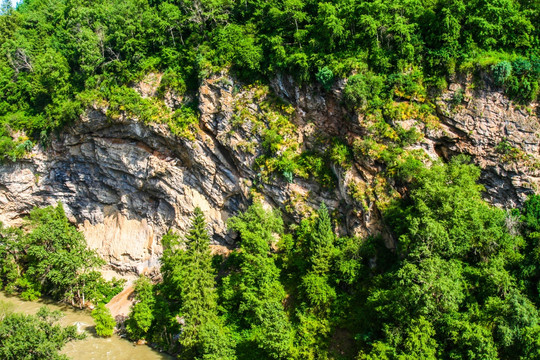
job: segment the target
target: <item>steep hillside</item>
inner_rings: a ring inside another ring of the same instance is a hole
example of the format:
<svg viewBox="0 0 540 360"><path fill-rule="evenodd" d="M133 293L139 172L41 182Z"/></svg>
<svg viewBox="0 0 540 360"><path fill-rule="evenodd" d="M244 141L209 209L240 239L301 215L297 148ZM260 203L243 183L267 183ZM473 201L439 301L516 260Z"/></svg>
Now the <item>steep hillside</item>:
<svg viewBox="0 0 540 360"><path fill-rule="evenodd" d="M108 301L121 323L117 329L137 343L149 343L183 360L285 360L540 359L540 90L540 3L536 0L265 0L23 0L15 9L5 0L0 8L0 289L30 300L45 296L82 307L95 304L109 334L113 323L105 305ZM0 315L0 326L7 334L12 330Z"/></svg>
<svg viewBox="0 0 540 360"><path fill-rule="evenodd" d="M343 99L344 82L340 82L327 92L318 85L298 86L291 77L281 76L272 80L270 86L245 84L225 73L205 79L198 91L200 118L183 134L177 135L165 124L144 122L124 110L112 118L108 102L95 102L74 124L67 127L45 148L38 146L17 162L5 164L0 170L0 221L13 226L35 206L63 203L67 213L84 232L90 246L98 250L115 269L139 272L157 265L162 252L161 237L169 228L186 231L194 208L198 206L206 213L210 222L214 244L234 247L233 234L227 231L225 221L244 208L256 197L281 210L296 223L325 201L339 221L340 234L362 236L384 234L388 247L394 247L392 236L382 223L381 212L392 199L404 196L407 186L407 166L414 166L414 160L428 163L439 158L446 160L459 153L468 154L483 169L481 181L486 187L485 199L504 208L520 207L528 194L537 190L539 171L539 127L535 103L526 107L514 105L485 78L479 91L471 87L471 77L453 83L435 101L399 98L390 104L397 113L383 135L370 115L348 109ZM157 93L162 78L160 74L150 74L135 87L143 97L159 99ZM167 94L170 112L182 106L183 97ZM457 92L463 92L463 101L457 105L454 100ZM411 129L415 132L405 144L400 144ZM397 145L394 154L383 154Z"/></svg>

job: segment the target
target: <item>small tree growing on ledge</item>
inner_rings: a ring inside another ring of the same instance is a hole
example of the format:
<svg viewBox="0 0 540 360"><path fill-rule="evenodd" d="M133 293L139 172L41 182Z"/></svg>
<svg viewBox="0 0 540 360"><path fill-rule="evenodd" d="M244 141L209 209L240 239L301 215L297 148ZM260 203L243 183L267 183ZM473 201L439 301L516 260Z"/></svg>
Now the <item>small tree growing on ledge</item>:
<svg viewBox="0 0 540 360"><path fill-rule="evenodd" d="M102 302L92 311L92 317L95 321L96 325L95 329L98 336L109 337L113 335L114 329L116 325L116 322L109 310Z"/></svg>

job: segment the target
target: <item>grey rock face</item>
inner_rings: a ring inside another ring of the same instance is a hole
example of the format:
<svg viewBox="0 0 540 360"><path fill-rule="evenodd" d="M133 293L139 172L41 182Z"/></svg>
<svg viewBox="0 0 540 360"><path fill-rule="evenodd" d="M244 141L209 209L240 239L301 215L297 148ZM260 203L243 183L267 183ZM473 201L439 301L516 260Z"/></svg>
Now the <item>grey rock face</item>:
<svg viewBox="0 0 540 360"><path fill-rule="evenodd" d="M264 152L260 129L270 126L253 89L242 87L236 92L234 80L226 75L206 80L199 89L200 123L193 140L177 137L163 124L147 124L123 117L114 121L107 120L104 108L90 108L76 124L70 126L46 149L36 147L25 159L0 166L0 221L15 226L33 207L63 203L67 214L85 233L89 246L98 250L115 270L139 273L157 265L162 251L160 237L171 228L183 233L189 226L194 207L200 206L205 214L215 244L233 246L234 237L226 231L226 219L249 206L253 185L257 184L256 196L268 204L282 208L291 220L298 221L311 206L317 206L323 201L342 217L341 233L361 235L385 233L375 201L360 205L350 195L350 185L368 186L380 168L369 164L356 164L346 171L335 167L331 169L338 180L336 189L328 190L309 179L297 179L290 184L276 176L263 183L254 169L255 159ZM401 125L415 126L424 132L425 138L419 146L433 158L468 153L483 170L482 180L486 186L488 199L502 206L518 206L539 182L538 171L535 166L539 151L539 127L534 112L514 108L499 91L466 92L466 103L458 107L452 105L451 100L457 84L436 103L441 128L427 129L413 118ZM273 92L295 108L291 121L296 129L290 140L304 149L315 148L317 133L347 139L363 136L362 117L348 112L340 103L342 84L337 84L331 92L325 93L316 87L299 88L289 77L278 77L272 83ZM528 157L514 161L504 161L497 148L502 141L522 151ZM155 88L139 85L144 96L153 96ZM166 101L172 104L181 101L169 94ZM159 85L160 76L151 76L154 87ZM244 120L252 115L258 117L257 122ZM241 101L244 105L241 116L237 107Z"/></svg>
<svg viewBox="0 0 540 360"><path fill-rule="evenodd" d="M92 109L86 113L80 122L69 128L47 150L37 149L24 160L0 167L0 194L1 221L7 224L17 224L22 216L36 206L63 203L67 213L84 231L89 245L98 249L115 269L131 271L142 271L144 267L154 267L162 250L159 241L162 234L172 227L183 231L189 227L190 215L195 207L199 206L205 213L216 242L232 241L225 231L225 221L230 214L237 212L241 204L246 202L239 186L240 181L229 169L230 164L224 161L214 139L203 133L196 142L174 138L163 125L146 126L135 121L110 123L100 110Z"/></svg>
<svg viewBox="0 0 540 360"><path fill-rule="evenodd" d="M440 149L440 155L447 158L449 154L465 153L471 155L474 162L483 169L481 181L486 187L486 200L503 207L514 207L522 205L528 195L537 191L540 179L540 126L537 115L538 104L532 104L528 107L517 107L497 89L467 90L465 92L465 102L458 106L452 105L453 94L461 88L467 89L468 81L461 84L452 84L449 91L437 103L437 111L443 127L443 131L430 137L433 144Z"/></svg>

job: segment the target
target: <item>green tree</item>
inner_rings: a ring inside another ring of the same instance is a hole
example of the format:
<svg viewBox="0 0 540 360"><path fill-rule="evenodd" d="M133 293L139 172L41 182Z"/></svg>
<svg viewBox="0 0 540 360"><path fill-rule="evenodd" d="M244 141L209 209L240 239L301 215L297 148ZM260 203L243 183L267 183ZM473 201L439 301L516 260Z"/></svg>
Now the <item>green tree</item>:
<svg viewBox="0 0 540 360"><path fill-rule="evenodd" d="M346 87L343 91L343 97L347 105L353 108L358 108L362 109L371 106L377 106L381 104L381 95L384 85L383 77L374 74L370 72L363 74L352 75L347 81Z"/></svg>
<svg viewBox="0 0 540 360"><path fill-rule="evenodd" d="M109 337L113 335L115 326L116 326L116 322L109 309L101 302L92 312L92 317L95 321L96 325L95 329L98 336Z"/></svg>
<svg viewBox="0 0 540 360"><path fill-rule="evenodd" d="M9 292L13 291L16 280L22 276L21 272L20 263L23 256L22 251L23 233L21 229L13 228L7 228L0 224L0 278L2 281L2 287Z"/></svg>
<svg viewBox="0 0 540 360"><path fill-rule="evenodd" d="M261 47L257 44L254 36L250 32L248 27L244 28L237 25L231 24L217 31L215 42L216 49L223 59L225 63L230 63L242 70L251 71L258 70L263 56Z"/></svg>
<svg viewBox="0 0 540 360"><path fill-rule="evenodd" d="M437 341L434 339L435 331L432 324L421 316L419 319L413 321L406 332L403 348L403 353L397 356L399 360L411 360L416 359L433 360L437 359Z"/></svg>
<svg viewBox="0 0 540 360"><path fill-rule="evenodd" d="M95 302L101 301L106 297L110 297L122 290L122 284L105 281L96 269L105 262L94 251L88 249L83 235L69 222L60 203L56 208L50 207L39 209L33 209L25 222L26 233L20 229L6 228L0 228L0 252L3 256L0 262L0 275L4 288L10 292L19 291L22 298L30 300L35 300L43 294L83 307L88 300Z"/></svg>
<svg viewBox="0 0 540 360"><path fill-rule="evenodd" d="M385 217L397 236L397 257L387 271L373 277L361 291L367 291L367 300L360 316L364 318L364 329L359 337L367 342L359 358L431 358L445 354L444 358L527 358L527 351L534 353L537 345L524 335L537 326L537 310L516 286L526 272L514 272L522 258L520 251L524 240L516 235L515 216L488 205L481 198L482 187L477 184L480 172L463 157L456 157L447 164L438 164L418 170L413 178L408 198L388 209ZM534 214L535 204L526 205ZM418 336L419 332L428 335L424 338Z"/></svg>
<svg viewBox="0 0 540 360"><path fill-rule="evenodd" d="M445 322L445 326L441 329L445 337L445 344L449 358L461 358L465 357L473 359L498 359L497 347L489 330L481 325L464 317L458 317L456 318L450 318Z"/></svg>
<svg viewBox="0 0 540 360"><path fill-rule="evenodd" d="M83 336L77 334L76 326L63 327L57 324L58 320L63 316L59 311L52 311L43 306L38 312L36 316L13 313L6 315L0 322L0 358L8 360L67 360L68 358L64 355L59 354L60 349L68 342L75 339L81 339Z"/></svg>
<svg viewBox="0 0 540 360"><path fill-rule="evenodd" d="M229 318L237 326L246 330L243 341L237 347L246 347L245 354L238 354L243 358L251 358L255 356L264 356L275 359L285 359L290 357L292 346L292 330L290 322L283 306L285 291L279 280L279 271L271 253L270 245L276 241L276 236L283 235L283 221L277 212L265 211L260 203L255 203L245 212L230 219L228 225L231 230L239 231L240 237L240 251L238 255L238 268L222 281L222 292Z"/></svg>
<svg viewBox="0 0 540 360"><path fill-rule="evenodd" d="M317 72L316 76L317 82L318 80L326 91L330 90L332 86L334 80L334 76L332 70L331 70L326 66L322 68Z"/></svg>
<svg viewBox="0 0 540 360"><path fill-rule="evenodd" d="M390 208L387 214L387 221L393 225L399 237L399 250L402 255L419 259L436 255L447 259L453 257L473 262L484 261L495 254L504 253L511 259L515 254L515 247L521 245L521 238L510 236L505 225L505 212L490 206L481 199L482 186L476 183L480 174L479 168L469 164L467 158L457 156L448 165L436 164L429 169L425 169L418 175L410 196L411 205L395 212Z"/></svg>
<svg viewBox="0 0 540 360"><path fill-rule="evenodd" d="M28 218L28 227L33 230L24 238L25 257L24 261L27 265L26 274L29 280L40 287L47 293L58 298L68 300L73 304L82 299L78 299L76 290L80 274L93 269L102 264L103 260L99 258L95 252L87 249L84 237L68 220L61 204L55 208L49 207L41 209L34 209ZM86 292L83 287L82 292Z"/></svg>
<svg viewBox="0 0 540 360"><path fill-rule="evenodd" d="M131 309L127 320L126 321L126 329L129 336L133 339L146 339L148 333L152 325L155 315L154 316L155 298L153 292L153 285L147 277L141 276L135 283L134 294L135 292L135 302Z"/></svg>
<svg viewBox="0 0 540 360"><path fill-rule="evenodd" d="M511 76L512 72L512 66L510 62L506 61L502 61L492 66L492 68L494 79L496 85L502 86L509 77Z"/></svg>
<svg viewBox="0 0 540 360"><path fill-rule="evenodd" d="M336 295L335 291L329 283L329 277L333 259L335 255L335 246L334 248L335 236L332 227L331 220L326 205L322 203L317 213L317 218L310 237L309 246L310 254L308 260L310 267L309 272L302 278L302 284L308 300L310 304L319 309L328 309L328 307Z"/></svg>
<svg viewBox="0 0 540 360"><path fill-rule="evenodd" d="M223 329L214 333L211 337L209 332L225 327L218 315L217 298L215 287L215 276L212 266L212 257L210 251L210 239L206 227L204 215L200 208L195 208L193 221L185 242L185 251L179 249L181 258L177 274L181 278L176 281L181 286L178 290L180 294L180 304L179 314L183 319L182 333L179 340L181 345L181 357L187 359L197 358L206 359L235 359L234 352L234 340L228 336L228 331ZM213 343L205 343L210 340Z"/></svg>

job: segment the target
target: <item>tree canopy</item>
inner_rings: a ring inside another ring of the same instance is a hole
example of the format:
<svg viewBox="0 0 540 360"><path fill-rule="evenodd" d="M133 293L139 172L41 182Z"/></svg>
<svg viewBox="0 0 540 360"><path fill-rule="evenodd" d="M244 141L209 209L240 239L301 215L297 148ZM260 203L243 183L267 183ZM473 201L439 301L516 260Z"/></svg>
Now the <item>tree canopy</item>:
<svg viewBox="0 0 540 360"><path fill-rule="evenodd" d="M0 321L0 355L2 359L11 360L67 360L66 355L60 355L59 352L64 345L71 340L84 338L84 336L78 334L75 326L64 327L58 324L58 320L62 317L62 313L58 311L52 311L46 307L42 307L36 315L27 315L9 312L1 316Z"/></svg>
<svg viewBox="0 0 540 360"><path fill-rule="evenodd" d="M173 74L177 80L168 84L181 92L195 88L199 80L224 67L229 67L239 75L251 79L268 79L278 73L291 73L301 82L317 80L329 90L335 78L349 78L351 86L345 92L346 101L358 107L378 101L377 93L387 75L408 73L412 69L420 69L427 84L438 84L438 78L481 67L494 73L498 84L518 103L528 103L537 97L540 72L539 6L536 1L506 0L439 0L423 2L415 0L367 1L340 0L329 2L306 0L230 2L226 0L166 1L142 0L103 0L88 2L81 0L25 0L14 8L4 0L0 18L0 152L4 160L19 158L34 143L48 141L51 132L76 118L87 105L99 97L113 104L118 101L140 119L158 119L159 110L135 94L128 95L126 86L152 71ZM27 136L14 136L17 130L23 130Z"/></svg>
<svg viewBox="0 0 540 360"><path fill-rule="evenodd" d="M429 167L421 166L412 173L407 194L386 208L383 218L396 243L395 249L388 249L381 237L356 238L339 236L335 231L336 220L324 204L296 225L287 226L279 213L256 202L245 211L230 219L229 228L238 233L238 247L226 256L216 255L212 259L208 248L209 240L201 213L196 211L192 227L183 241L178 235L169 234L163 239L167 246L163 260L163 282L153 285L153 290L138 290L139 301L133 308L132 319L148 319L147 337L168 346L162 335L166 331L180 334L174 347L179 355L194 358L282 359L534 359L540 352L538 337L540 327L538 287L540 276L538 257L540 213L540 197L532 195L521 210L506 211L490 205L482 199L483 187L477 183L481 172L466 157L456 156L448 164L436 163ZM139 317L138 307L148 303L147 317ZM219 344L229 343L226 355L218 353Z"/></svg>
<svg viewBox="0 0 540 360"><path fill-rule="evenodd" d="M88 249L83 235L68 220L62 205L58 203L56 207L37 208L32 210L26 219L24 230L17 228L7 228L0 225L0 286L9 293L18 292L23 299L34 300L43 295L69 302L74 305L85 306L86 302L107 302L123 288L123 282L115 280L105 281L98 270L105 263L95 251Z"/></svg>

